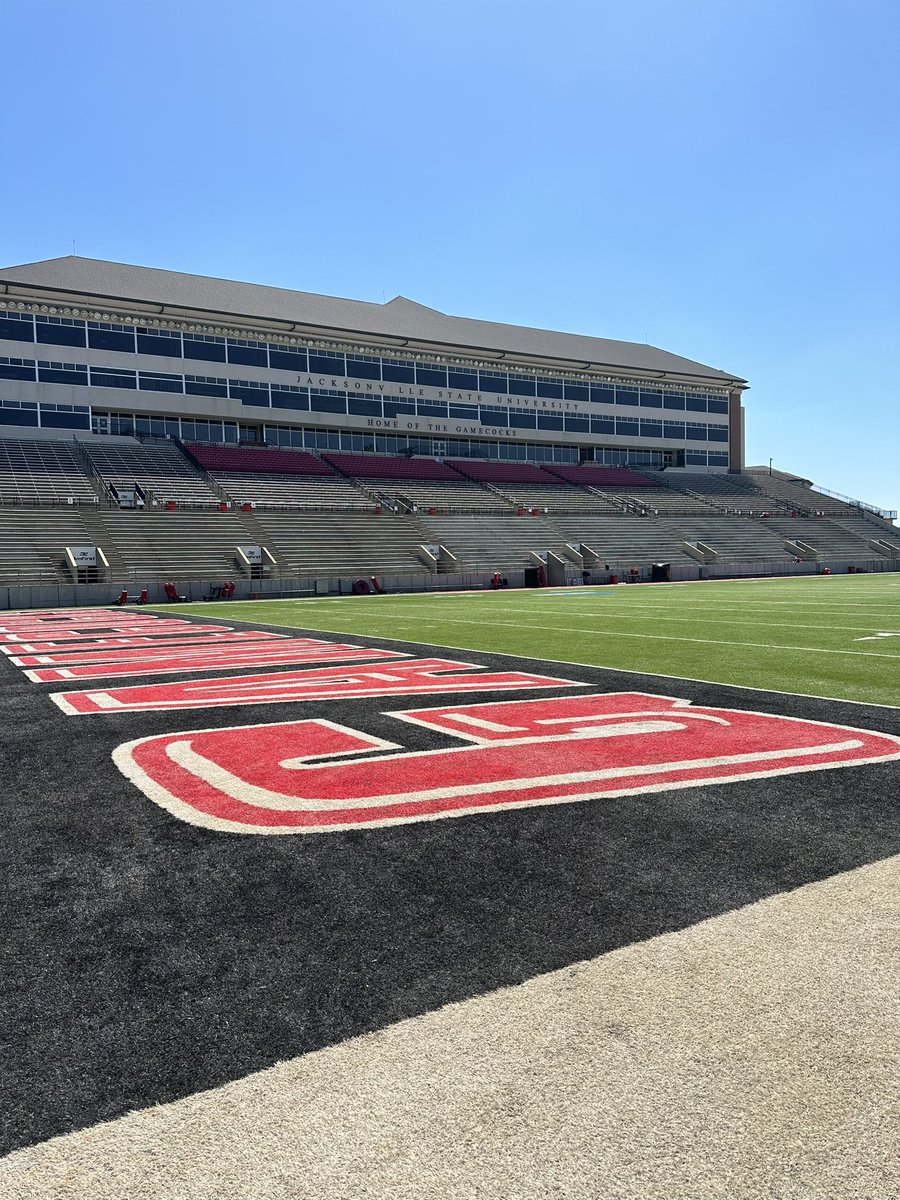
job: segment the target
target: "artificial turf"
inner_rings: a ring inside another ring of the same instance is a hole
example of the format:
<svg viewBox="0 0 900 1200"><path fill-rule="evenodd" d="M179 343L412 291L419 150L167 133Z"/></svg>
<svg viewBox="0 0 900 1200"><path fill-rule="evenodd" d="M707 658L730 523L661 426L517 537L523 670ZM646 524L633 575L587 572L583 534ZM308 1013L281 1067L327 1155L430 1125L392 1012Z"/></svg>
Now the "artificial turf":
<svg viewBox="0 0 900 1200"><path fill-rule="evenodd" d="M169 607L192 615L517 655L892 706L900 705L900 573L827 576L672 584L379 595L220 603Z"/></svg>

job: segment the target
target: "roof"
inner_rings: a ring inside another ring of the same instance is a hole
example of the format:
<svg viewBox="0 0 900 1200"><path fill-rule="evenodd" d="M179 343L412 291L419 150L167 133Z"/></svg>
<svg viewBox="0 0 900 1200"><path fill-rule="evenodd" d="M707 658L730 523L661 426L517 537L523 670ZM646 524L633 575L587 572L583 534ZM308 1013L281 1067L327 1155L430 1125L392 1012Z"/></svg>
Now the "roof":
<svg viewBox="0 0 900 1200"><path fill-rule="evenodd" d="M458 347L477 351L560 360L583 367L628 369L705 378L720 384L745 381L733 375L649 345L525 327L448 315L399 295L385 304L347 299L74 256L68 256L0 269L0 282L122 302L133 301L262 321L284 322L360 337L364 334Z"/></svg>

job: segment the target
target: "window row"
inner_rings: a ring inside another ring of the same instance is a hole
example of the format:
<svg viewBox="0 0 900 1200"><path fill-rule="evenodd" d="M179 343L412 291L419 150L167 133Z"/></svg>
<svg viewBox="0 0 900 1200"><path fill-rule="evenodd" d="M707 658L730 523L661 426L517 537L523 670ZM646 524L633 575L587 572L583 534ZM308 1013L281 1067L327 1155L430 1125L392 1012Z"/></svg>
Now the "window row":
<svg viewBox="0 0 900 1200"><path fill-rule="evenodd" d="M728 413L728 401L724 396L634 385L600 385L556 378L460 367L438 363L386 358L169 330L160 330L108 323L79 321L61 317L0 312L0 340L11 340L206 361L234 365L250 365L324 377L343 377L445 389L453 392L484 393L703 412Z"/></svg>
<svg viewBox="0 0 900 1200"><path fill-rule="evenodd" d="M505 408L474 404L466 405L411 398L358 396L342 390L313 389L189 374L183 375L127 370L61 362L0 358L0 378L51 383L192 395L213 398L230 399L252 407L267 407L389 420L414 417L429 425L439 422L478 422L490 428L508 428L677 440L728 441L727 426L647 417L610 415L602 416L515 407Z"/></svg>
<svg viewBox="0 0 900 1200"><path fill-rule="evenodd" d="M589 461L608 466L628 465L660 468L667 465L728 467L727 452L693 450L681 451L596 446L588 448L528 442L498 443L471 438L440 438L412 434L331 430L274 425L254 426L236 422L167 417L133 413L98 414L94 416L94 432L138 436L172 437L213 444L246 444L257 443L312 451L337 450L356 453L421 454L437 457L469 457L492 460L570 463Z"/></svg>
<svg viewBox="0 0 900 1200"><path fill-rule="evenodd" d="M0 426L21 426L34 428L70 429L87 431L91 429L90 409L86 406L44 403L20 402L2 399L0 403Z"/></svg>

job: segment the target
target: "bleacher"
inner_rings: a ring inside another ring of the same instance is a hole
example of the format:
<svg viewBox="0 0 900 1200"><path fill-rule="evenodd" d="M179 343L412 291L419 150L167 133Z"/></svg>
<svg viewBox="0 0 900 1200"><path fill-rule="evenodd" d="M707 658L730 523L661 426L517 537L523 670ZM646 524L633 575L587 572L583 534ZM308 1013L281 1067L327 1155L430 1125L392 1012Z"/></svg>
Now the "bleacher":
<svg viewBox="0 0 900 1200"><path fill-rule="evenodd" d="M0 504L34 506L68 504L97 504L99 498L87 469L79 457L74 443L70 441L0 439Z"/></svg>
<svg viewBox="0 0 900 1200"><path fill-rule="evenodd" d="M821 557L837 560L869 559L885 557L868 545L872 537L884 537L885 535L867 525L858 527L859 533L827 518L793 518L780 516L765 523L783 539L798 540L814 548Z"/></svg>
<svg viewBox="0 0 900 1200"><path fill-rule="evenodd" d="M390 503L398 502L401 509L415 509L427 512L433 508L442 513L454 512L487 513L511 512L516 505L500 494L474 483L461 480L455 483L442 481L427 482L403 479L369 481L375 493Z"/></svg>
<svg viewBox="0 0 900 1200"><path fill-rule="evenodd" d="M342 474L351 478L371 480L385 479L392 480L418 480L460 482L461 475L447 464L435 459L398 456L386 456L328 452L321 456Z"/></svg>
<svg viewBox="0 0 900 1200"><path fill-rule="evenodd" d="M69 582L71 577L64 565L64 550L65 546L94 545L96 541L85 525L81 512L74 507L61 509L44 508L36 509L0 508L0 584L9 586Z"/></svg>
<svg viewBox="0 0 900 1200"><path fill-rule="evenodd" d="M720 560L737 562L788 561L795 557L784 548L784 537L766 521L722 514L708 517L683 516L665 521L665 525L675 534L690 542L699 541L717 553Z"/></svg>
<svg viewBox="0 0 900 1200"><path fill-rule="evenodd" d="M188 511L146 511L137 513L106 508L98 514L108 537L118 550L130 574L145 583L162 580L201 580L220 581L236 574L236 546L257 543L257 538L249 534L238 514Z"/></svg>
<svg viewBox="0 0 900 1200"><path fill-rule="evenodd" d="M552 464L542 468L568 483L591 487L607 492L631 491L637 488L658 487L658 482L629 468L623 467L604 467L591 464L583 464L576 466Z"/></svg>
<svg viewBox="0 0 900 1200"><path fill-rule="evenodd" d="M588 489L567 485L560 482L557 486L545 488L534 487L527 485L516 486L515 484L500 485L501 490L508 496L515 507L529 510L537 508L550 514L562 512L578 512L613 513L621 511L610 499L592 492Z"/></svg>
<svg viewBox="0 0 900 1200"><path fill-rule="evenodd" d="M687 515L707 512L712 513L720 511L716 505L703 496L693 496L665 487L647 487L629 494L620 492L618 497L633 511L639 512L644 511L652 515L662 516L666 514L683 514Z"/></svg>
<svg viewBox="0 0 900 1200"><path fill-rule="evenodd" d="M531 464L518 462L496 462L477 459L469 460L447 460L446 465L452 468L464 477L479 483L503 489L507 485L513 484L545 487L555 482L555 477L549 474L542 468Z"/></svg>
<svg viewBox="0 0 900 1200"><path fill-rule="evenodd" d="M307 513L281 514L270 511L256 511L256 521L265 533L265 543L276 556L283 567L304 578L319 578L394 574L411 575L424 573L427 569L417 556L418 549L426 540L413 519L388 513Z"/></svg>
<svg viewBox="0 0 900 1200"><path fill-rule="evenodd" d="M210 506L219 502L220 498L203 475L193 466L175 444L167 440L148 439L141 442L128 443L120 440L107 444L98 440L84 442L83 446L94 467L106 484L111 484L117 489L131 489L136 484L159 503L173 502L179 504Z"/></svg>
<svg viewBox="0 0 900 1200"><path fill-rule="evenodd" d="M242 472L232 475L216 472L210 476L229 498L238 505L251 504L258 507L372 511L373 501L351 481L335 475L316 475L312 476L261 474Z"/></svg>
<svg viewBox="0 0 900 1200"><path fill-rule="evenodd" d="M212 445L201 443L185 443L185 449L190 457L203 469L210 472L219 472L232 476L238 473L313 476L333 477L334 472L327 464L307 451L285 450L267 447L237 447Z"/></svg>
<svg viewBox="0 0 900 1200"><path fill-rule="evenodd" d="M685 539L680 530L658 520L627 515L606 516L563 514L553 522L565 533L567 541L586 545L603 559L618 567L662 561L684 564L695 561L681 547Z"/></svg>
<svg viewBox="0 0 900 1200"><path fill-rule="evenodd" d="M519 569L526 565L535 566L529 552L543 553L549 550L560 552L566 539L560 531L541 517L505 515L486 521L474 516L420 516L419 522L427 535L422 541L441 544L457 558L457 569L485 571Z"/></svg>

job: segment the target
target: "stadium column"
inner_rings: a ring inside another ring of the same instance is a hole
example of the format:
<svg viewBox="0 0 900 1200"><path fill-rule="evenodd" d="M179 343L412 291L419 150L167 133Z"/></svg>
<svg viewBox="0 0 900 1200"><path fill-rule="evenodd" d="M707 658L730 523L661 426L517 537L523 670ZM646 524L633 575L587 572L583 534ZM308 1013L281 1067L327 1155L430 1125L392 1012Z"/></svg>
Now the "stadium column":
<svg viewBox="0 0 900 1200"><path fill-rule="evenodd" d="M737 473L743 470L744 462L744 412L741 402L741 390L732 390L729 394L729 433L728 437L729 451L729 473Z"/></svg>

